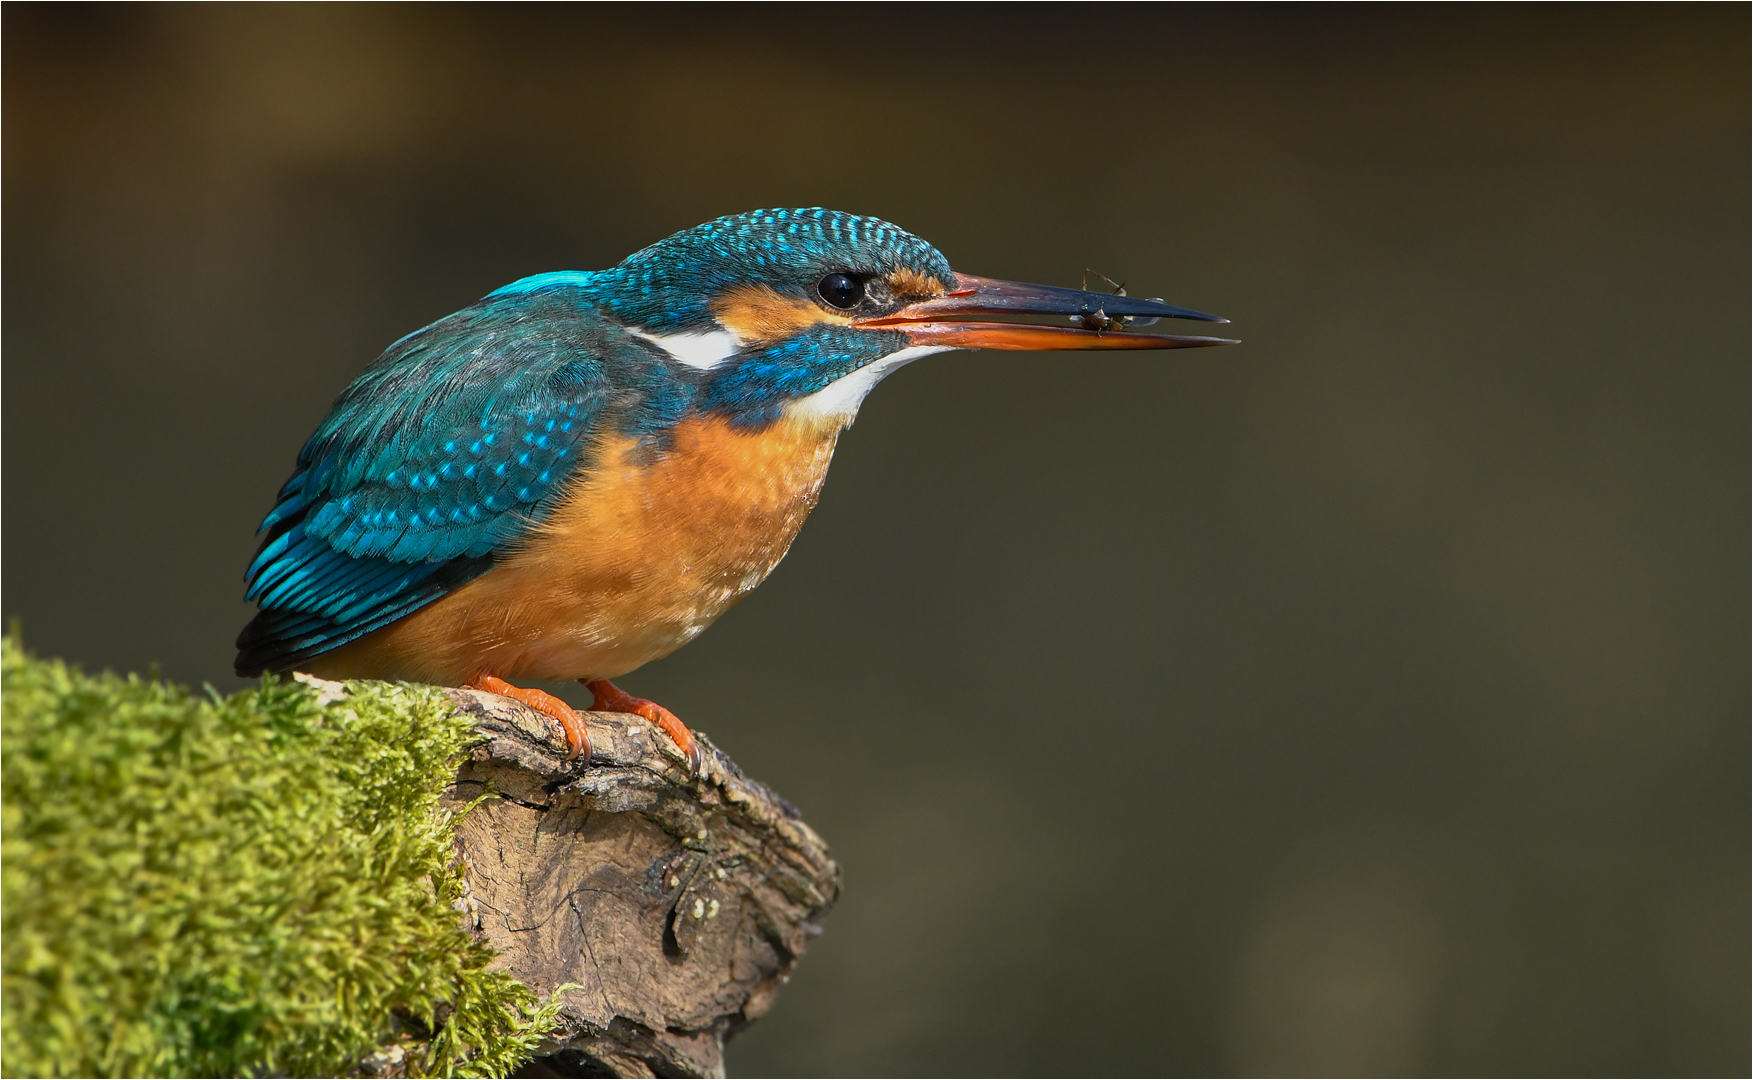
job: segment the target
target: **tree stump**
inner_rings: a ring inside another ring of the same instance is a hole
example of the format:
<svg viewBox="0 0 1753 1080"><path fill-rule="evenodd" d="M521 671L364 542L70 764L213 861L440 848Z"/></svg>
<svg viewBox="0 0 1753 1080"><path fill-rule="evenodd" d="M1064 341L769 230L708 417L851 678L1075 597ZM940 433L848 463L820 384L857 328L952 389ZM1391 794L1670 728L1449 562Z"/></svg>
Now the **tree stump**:
<svg viewBox="0 0 1753 1080"><path fill-rule="evenodd" d="M840 873L823 842L789 803L742 771L702 734L703 770L696 778L668 738L641 717L608 713L585 713L593 752L590 764L567 760L559 729L543 714L499 695L457 688L448 693L486 739L462 765L444 803L456 810L480 800L460 821L455 842L469 882L462 913L471 931L488 939L511 974L544 995L564 984L561 1025L519 1076L723 1076L723 1043L769 1010L839 891Z"/></svg>

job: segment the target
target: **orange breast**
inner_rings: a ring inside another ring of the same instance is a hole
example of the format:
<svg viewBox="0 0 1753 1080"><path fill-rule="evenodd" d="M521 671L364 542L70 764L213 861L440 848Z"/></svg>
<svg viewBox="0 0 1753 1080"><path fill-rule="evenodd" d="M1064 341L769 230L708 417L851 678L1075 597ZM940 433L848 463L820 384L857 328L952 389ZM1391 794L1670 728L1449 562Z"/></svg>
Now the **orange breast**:
<svg viewBox="0 0 1753 1080"><path fill-rule="evenodd" d="M329 677L375 677L458 685L484 672L508 679L613 678L674 650L691 639L764 579L784 555L817 500L840 426L784 420L760 432L743 432L718 419L697 419L679 425L670 448L650 461L633 440L615 436L598 444L595 466L577 480L564 501L501 565L405 619L311 662L308 670Z"/></svg>

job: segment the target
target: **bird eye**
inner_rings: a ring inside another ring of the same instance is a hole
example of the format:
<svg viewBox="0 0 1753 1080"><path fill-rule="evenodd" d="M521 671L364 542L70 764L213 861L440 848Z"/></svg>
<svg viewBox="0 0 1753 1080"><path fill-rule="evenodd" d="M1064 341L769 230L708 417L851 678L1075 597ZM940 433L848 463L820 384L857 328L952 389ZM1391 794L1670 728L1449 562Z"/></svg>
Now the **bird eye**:
<svg viewBox="0 0 1753 1080"><path fill-rule="evenodd" d="M864 284L852 276L842 273L834 273L826 276L818 284L819 295L831 306L842 309L849 309L857 305L864 295Z"/></svg>

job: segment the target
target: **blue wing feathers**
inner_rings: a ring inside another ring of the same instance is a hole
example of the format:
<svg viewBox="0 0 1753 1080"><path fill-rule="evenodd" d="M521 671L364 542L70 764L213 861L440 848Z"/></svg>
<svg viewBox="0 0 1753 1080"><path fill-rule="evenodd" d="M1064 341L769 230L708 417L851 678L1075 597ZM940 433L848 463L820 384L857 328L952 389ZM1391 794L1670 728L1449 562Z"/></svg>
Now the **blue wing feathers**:
<svg viewBox="0 0 1753 1080"><path fill-rule="evenodd" d="M396 602L383 604L374 611L344 623L318 615L280 609L263 609L241 634L238 640L239 655L235 666L241 674L291 670L304 661L345 644L389 624L434 601L452 589L489 568L488 560L459 560L440 568L432 578L404 592Z"/></svg>
<svg viewBox="0 0 1753 1080"><path fill-rule="evenodd" d="M613 430L661 437L686 408L692 385L666 371L662 357L564 287L497 295L397 342L347 389L299 455L297 467L262 524L263 541L246 574L249 598L263 609L239 638L238 672L281 671L405 616L491 568L493 559L554 507L598 431Z"/></svg>

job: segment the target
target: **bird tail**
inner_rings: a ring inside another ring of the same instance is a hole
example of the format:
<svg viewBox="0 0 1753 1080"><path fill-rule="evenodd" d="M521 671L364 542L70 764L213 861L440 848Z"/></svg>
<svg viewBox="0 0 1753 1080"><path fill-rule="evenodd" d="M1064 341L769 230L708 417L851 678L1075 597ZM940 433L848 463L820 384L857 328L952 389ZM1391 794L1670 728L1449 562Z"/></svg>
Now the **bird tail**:
<svg viewBox="0 0 1753 1080"><path fill-rule="evenodd" d="M485 572L492 564L491 557L453 559L447 564L432 567L432 574L403 588L385 602L344 609L338 618L326 614L292 609L264 608L243 628L236 641L238 653L233 667L238 675L251 678L266 673L279 674L294 670L307 660L347 644L403 618L437 600L465 582Z"/></svg>

